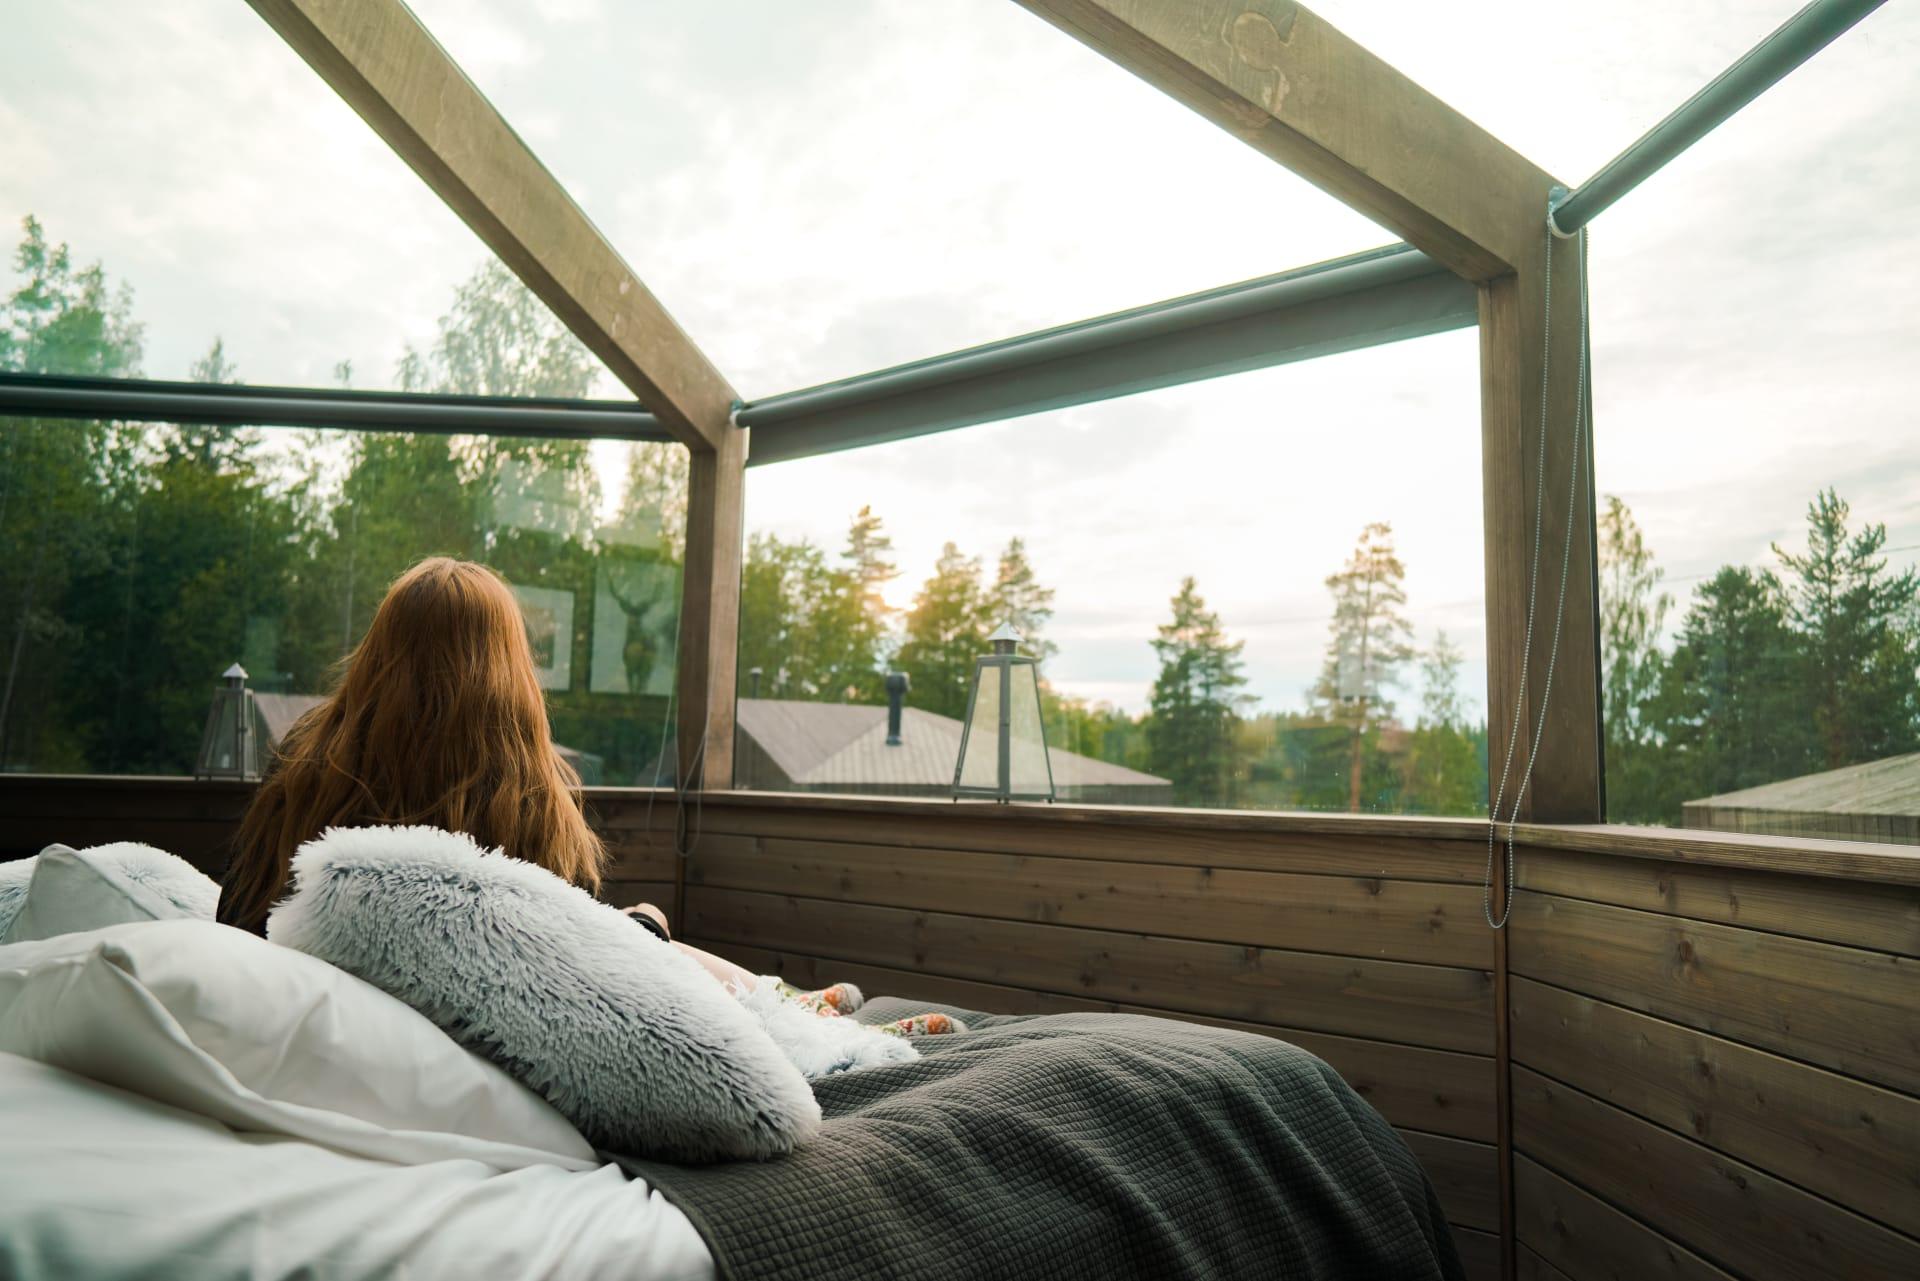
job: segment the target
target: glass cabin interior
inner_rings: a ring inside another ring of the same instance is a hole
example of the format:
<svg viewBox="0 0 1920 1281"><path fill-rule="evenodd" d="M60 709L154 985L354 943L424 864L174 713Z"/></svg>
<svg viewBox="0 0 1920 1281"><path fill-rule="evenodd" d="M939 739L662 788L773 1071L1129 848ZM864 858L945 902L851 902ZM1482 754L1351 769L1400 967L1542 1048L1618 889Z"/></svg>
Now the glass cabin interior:
<svg viewBox="0 0 1920 1281"><path fill-rule="evenodd" d="M1862 3L1799 65L1596 209L1612 157L1796 14L1787 0L1689 6L1235 0L513 5L486 0L103 0L20 10L0 51L0 206L12 250L0 287L0 860L129 840L171 851L218 879L263 767L291 726L324 699L394 576L431 554L496 568L520 602L555 743L611 856L603 899L660 904L678 937L759 974L1004 1014L1138 1013L1275 1037L1320 1056L1397 1130L1430 1176L1467 1276L1570 1279L1920 1276L1920 436L1913 421L1920 197L1920 11ZM982 666L1003 624L1035 665Z"/></svg>

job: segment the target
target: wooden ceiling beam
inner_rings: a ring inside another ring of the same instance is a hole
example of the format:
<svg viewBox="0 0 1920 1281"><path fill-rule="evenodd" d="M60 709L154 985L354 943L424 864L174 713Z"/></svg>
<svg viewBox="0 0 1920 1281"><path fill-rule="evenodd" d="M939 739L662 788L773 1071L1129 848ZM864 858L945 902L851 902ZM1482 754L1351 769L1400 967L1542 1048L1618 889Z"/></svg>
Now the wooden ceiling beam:
<svg viewBox="0 0 1920 1281"><path fill-rule="evenodd" d="M546 168L400 0L249 0L251 5L584 343L676 438L698 452L715 451L726 438L734 391Z"/></svg>
<svg viewBox="0 0 1920 1281"><path fill-rule="evenodd" d="M1536 247L1551 177L1304 7L1281 0L1017 0L1036 14L1392 231L1468 280L1483 281L1519 270ZM1258 210L1239 210L1238 217L1258 217Z"/></svg>

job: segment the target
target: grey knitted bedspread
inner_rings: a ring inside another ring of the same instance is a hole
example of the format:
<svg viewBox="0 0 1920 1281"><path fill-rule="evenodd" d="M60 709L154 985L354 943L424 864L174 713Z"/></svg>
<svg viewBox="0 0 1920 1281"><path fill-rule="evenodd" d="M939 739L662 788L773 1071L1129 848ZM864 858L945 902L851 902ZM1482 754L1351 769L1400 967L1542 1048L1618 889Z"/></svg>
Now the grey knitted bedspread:
<svg viewBox="0 0 1920 1281"><path fill-rule="evenodd" d="M1128 1015L992 1016L879 997L860 1012L868 1022L929 1009L948 1009L972 1025L967 1033L920 1038L920 1061L855 1072L815 1082L827 1121L815 1142L781 1161L685 1167L614 1156L629 1173L648 1179L685 1212L708 1242L723 1279L798 1278L1278 1278L1455 1279L1463 1273L1426 1174L1389 1125L1321 1060L1293 1046L1257 1035Z"/></svg>

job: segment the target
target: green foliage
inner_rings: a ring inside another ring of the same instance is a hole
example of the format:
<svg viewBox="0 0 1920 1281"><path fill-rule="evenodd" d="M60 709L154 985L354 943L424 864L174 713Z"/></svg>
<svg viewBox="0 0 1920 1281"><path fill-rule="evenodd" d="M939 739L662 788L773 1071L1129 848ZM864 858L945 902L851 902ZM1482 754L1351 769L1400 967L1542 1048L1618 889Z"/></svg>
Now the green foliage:
<svg viewBox="0 0 1920 1281"><path fill-rule="evenodd" d="M1442 631L1436 632L1432 648L1422 655L1423 709L1417 725L1409 734L1402 770L1401 810L1409 812L1449 815L1484 813L1488 799L1484 736L1469 725L1459 687L1462 653Z"/></svg>
<svg viewBox="0 0 1920 1281"><path fill-rule="evenodd" d="M1313 693L1316 709L1328 720L1348 729L1349 786L1346 809L1358 812L1366 804L1369 751L1395 710L1386 690L1397 684L1402 666L1414 657L1411 625L1405 617L1404 567L1398 558L1389 524L1375 521L1364 528L1346 565L1324 581L1335 603L1327 656Z"/></svg>
<svg viewBox="0 0 1920 1281"><path fill-rule="evenodd" d="M754 533L749 542L742 578L739 665L740 692L744 695L754 690L753 671L759 670L759 697L827 701L877 702L881 697L881 666L884 629L856 556L862 528L877 534L879 522L864 508L854 522L855 542L837 565L820 549L808 541L787 542L767 533Z"/></svg>
<svg viewBox="0 0 1920 1281"><path fill-rule="evenodd" d="M1599 521L1599 594L1605 760L1610 816L1627 821L1649 821L1669 809L1672 774L1663 758L1665 750L1652 717L1652 704L1666 671L1666 657L1659 642L1673 599L1659 588L1664 573L1653 565L1654 556L1628 506L1617 496L1608 496Z"/></svg>
<svg viewBox="0 0 1920 1281"><path fill-rule="evenodd" d="M1153 687L1147 733L1151 770L1173 782L1177 801L1188 804L1220 805L1231 803L1234 782L1235 738L1239 710L1246 700L1235 692L1246 684L1241 656L1244 642L1228 640L1216 613L1208 610L1193 578L1187 577L1171 602L1171 620L1160 626L1152 644L1161 666Z"/></svg>
<svg viewBox="0 0 1920 1281"><path fill-rule="evenodd" d="M913 703L931 712L956 718L965 716L976 658L988 651L986 638L993 630L992 600L982 583L981 561L963 556L951 541L944 546L933 574L923 585L905 619L904 637L895 659L896 666L910 677Z"/></svg>

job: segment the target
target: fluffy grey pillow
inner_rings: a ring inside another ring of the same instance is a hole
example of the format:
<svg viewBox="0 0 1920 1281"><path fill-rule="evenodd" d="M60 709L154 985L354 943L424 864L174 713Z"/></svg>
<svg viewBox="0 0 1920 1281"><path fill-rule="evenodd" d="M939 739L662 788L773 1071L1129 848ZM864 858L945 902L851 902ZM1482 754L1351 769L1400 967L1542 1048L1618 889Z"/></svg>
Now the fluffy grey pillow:
<svg viewBox="0 0 1920 1281"><path fill-rule="evenodd" d="M220 889L211 879L177 856L141 843L118 842L76 851L64 845L50 845L28 863L25 894L17 897L0 888L0 912L9 917L0 927L0 943L33 941L125 923L186 918L214 919ZM11 871L9 882L21 873Z"/></svg>
<svg viewBox="0 0 1920 1281"><path fill-rule="evenodd" d="M300 848L292 862L295 891L269 915L268 939L324 959L397 997L541 1094L598 1146L663 1159L692 1162L781 1156L816 1132L822 1115L806 1081L747 1010L698 964L605 904L536 865L478 847L468 837L429 827L332 829Z"/></svg>
<svg viewBox="0 0 1920 1281"><path fill-rule="evenodd" d="M25 901L29 883L37 862L37 856L8 861L0 864L0 940L4 938L14 918Z"/></svg>

